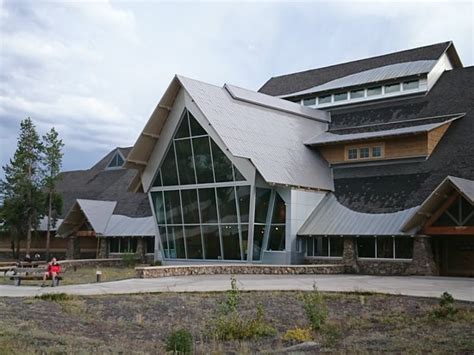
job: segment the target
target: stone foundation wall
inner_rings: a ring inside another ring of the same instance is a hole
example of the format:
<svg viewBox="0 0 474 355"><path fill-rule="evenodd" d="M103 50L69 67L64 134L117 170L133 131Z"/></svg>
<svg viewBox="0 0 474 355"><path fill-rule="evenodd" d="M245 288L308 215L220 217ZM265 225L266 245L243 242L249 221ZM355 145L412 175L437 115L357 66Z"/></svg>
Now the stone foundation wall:
<svg viewBox="0 0 474 355"><path fill-rule="evenodd" d="M384 260L376 259L372 260L366 259L359 259L358 261L359 273L363 274L372 275L405 275L407 270L411 263L411 261L395 260Z"/></svg>
<svg viewBox="0 0 474 355"><path fill-rule="evenodd" d="M261 265L243 264L241 265L234 264L230 265L196 265L174 266L142 267L135 267L137 278L156 278L174 276L206 275L229 274L339 274L344 273L344 265L290 265L286 266L276 265Z"/></svg>
<svg viewBox="0 0 474 355"><path fill-rule="evenodd" d="M326 264L335 265L344 264L344 260L341 258L330 258L310 257L305 257L304 262L304 264L311 265L322 265Z"/></svg>

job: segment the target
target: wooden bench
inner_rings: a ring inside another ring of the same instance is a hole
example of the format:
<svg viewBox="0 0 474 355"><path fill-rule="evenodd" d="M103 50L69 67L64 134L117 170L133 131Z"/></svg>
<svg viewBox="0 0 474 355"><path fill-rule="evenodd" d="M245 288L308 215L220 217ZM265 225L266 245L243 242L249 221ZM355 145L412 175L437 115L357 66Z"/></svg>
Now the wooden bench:
<svg viewBox="0 0 474 355"><path fill-rule="evenodd" d="M38 268L15 268L12 270L14 274L10 276L10 280L14 281L15 286L20 286L22 280L43 280L44 273L46 272L46 269ZM59 286L59 282L63 278L58 274L52 282L52 287ZM51 277L48 276L47 280L51 280Z"/></svg>

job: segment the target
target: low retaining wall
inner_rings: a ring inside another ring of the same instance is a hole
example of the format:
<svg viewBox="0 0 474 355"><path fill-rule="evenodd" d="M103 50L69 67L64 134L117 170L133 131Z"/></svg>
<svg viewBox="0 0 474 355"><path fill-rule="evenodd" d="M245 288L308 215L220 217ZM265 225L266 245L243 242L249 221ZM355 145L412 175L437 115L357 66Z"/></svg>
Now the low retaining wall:
<svg viewBox="0 0 474 355"><path fill-rule="evenodd" d="M169 266L145 267L135 267L137 278L155 278L175 276L206 275L229 274L306 274L340 274L344 273L344 265L273 265L233 264L231 265L191 265Z"/></svg>
<svg viewBox="0 0 474 355"><path fill-rule="evenodd" d="M62 260L57 262L62 266L63 269L74 268L74 267L78 268L86 266L110 266L108 267L125 266L122 258L115 258L113 259L84 259Z"/></svg>

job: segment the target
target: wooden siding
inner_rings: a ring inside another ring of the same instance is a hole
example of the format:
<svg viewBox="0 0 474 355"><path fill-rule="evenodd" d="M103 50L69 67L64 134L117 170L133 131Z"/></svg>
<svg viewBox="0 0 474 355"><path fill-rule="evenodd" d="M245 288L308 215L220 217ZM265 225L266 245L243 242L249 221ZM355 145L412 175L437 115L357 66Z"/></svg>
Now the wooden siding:
<svg viewBox="0 0 474 355"><path fill-rule="evenodd" d="M331 164L338 163L352 163L366 161L380 160L401 158L410 157L427 156L428 152L427 133L423 133L421 134L396 138L386 139L382 141L379 139L367 141L363 143L350 143L319 147L319 150L325 159ZM371 147L378 144L379 143L383 147L382 152L383 156L380 158L374 158L351 160L347 160L345 154L347 148L358 147Z"/></svg>
<svg viewBox="0 0 474 355"><path fill-rule="evenodd" d="M428 155L431 155L437 145L440 141L443 136L448 129L450 125L450 123L448 123L429 132L428 133Z"/></svg>

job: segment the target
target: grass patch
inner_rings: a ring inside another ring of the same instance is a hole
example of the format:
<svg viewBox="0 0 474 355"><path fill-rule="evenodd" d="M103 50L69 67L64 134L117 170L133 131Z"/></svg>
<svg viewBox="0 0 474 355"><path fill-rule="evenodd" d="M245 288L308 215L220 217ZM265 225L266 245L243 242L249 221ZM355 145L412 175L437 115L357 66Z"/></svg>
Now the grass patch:
<svg viewBox="0 0 474 355"><path fill-rule="evenodd" d="M286 342L294 343L298 343L310 341L314 338L312 334L311 329L307 328L303 328L295 327L297 328L287 330L285 334L282 336L282 340Z"/></svg>

